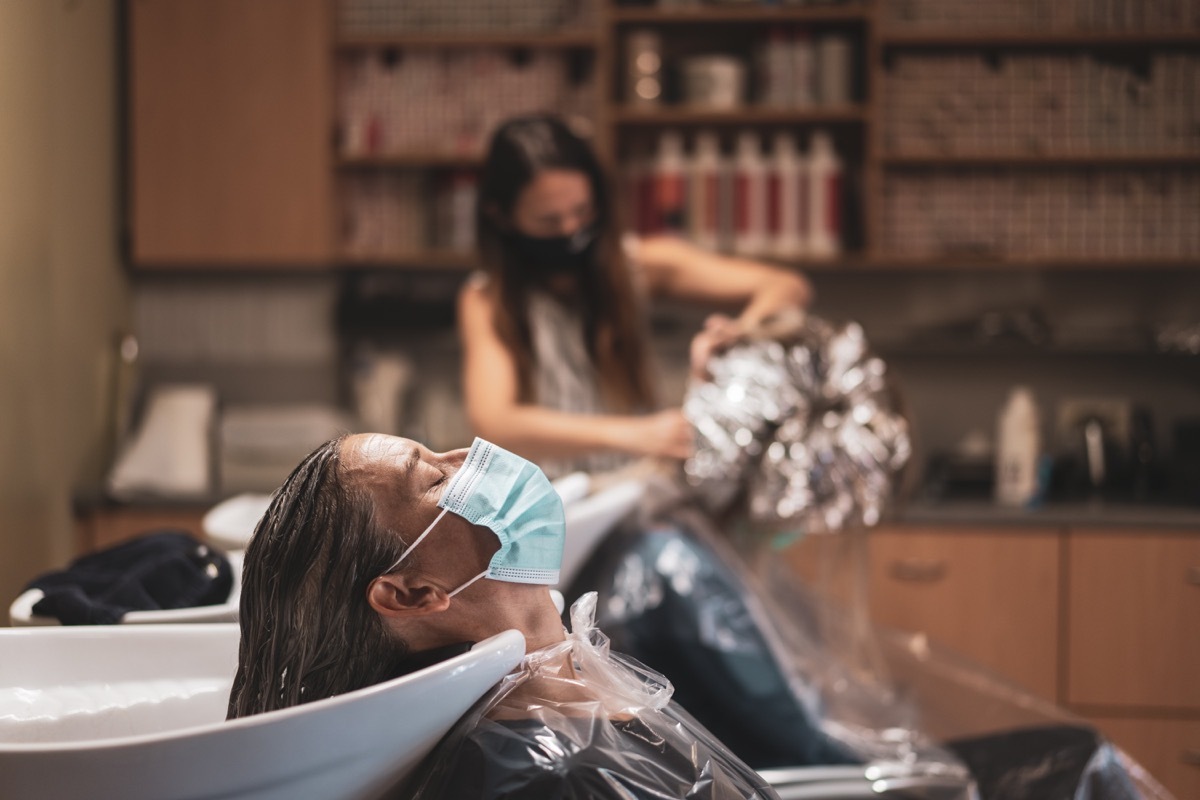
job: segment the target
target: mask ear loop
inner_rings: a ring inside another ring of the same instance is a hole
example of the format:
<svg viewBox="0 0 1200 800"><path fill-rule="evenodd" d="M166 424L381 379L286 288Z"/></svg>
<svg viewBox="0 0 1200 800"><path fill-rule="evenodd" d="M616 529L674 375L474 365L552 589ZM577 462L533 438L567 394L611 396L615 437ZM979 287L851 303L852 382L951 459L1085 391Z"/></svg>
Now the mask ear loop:
<svg viewBox="0 0 1200 800"><path fill-rule="evenodd" d="M486 569L459 587L448 594L448 598L451 598L458 594L471 585L487 575L488 571Z"/></svg>
<svg viewBox="0 0 1200 800"><path fill-rule="evenodd" d="M441 512L435 519L423 532L400 556L383 574L388 574L397 568L417 546L432 530L445 515L449 509L443 508Z"/></svg>

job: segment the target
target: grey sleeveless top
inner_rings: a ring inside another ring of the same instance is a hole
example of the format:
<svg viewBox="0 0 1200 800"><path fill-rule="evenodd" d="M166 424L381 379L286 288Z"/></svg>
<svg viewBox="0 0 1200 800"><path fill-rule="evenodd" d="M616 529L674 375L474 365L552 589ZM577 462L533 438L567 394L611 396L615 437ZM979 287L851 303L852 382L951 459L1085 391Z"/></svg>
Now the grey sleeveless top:
<svg viewBox="0 0 1200 800"><path fill-rule="evenodd" d="M599 385L599 375L588 354L581 320L576 312L548 293L535 291L529 298L528 315L533 355L532 387L537 405L559 411L584 415L612 413L603 400ZM578 470L592 474L618 469L634 460L633 456L621 453L597 452L568 458L544 459L537 465L552 479ZM644 306L647 294L643 276L638 264L639 238L627 233L622 237L621 245L630 269L637 301ZM470 279L483 285L488 279L486 274L477 271Z"/></svg>
<svg viewBox="0 0 1200 800"><path fill-rule="evenodd" d="M538 405L564 412L582 414L604 414L610 411L604 404L599 386L599 375L588 354L582 324L577 314L551 295L539 291L529 297L528 316L533 352L532 386ZM629 455L617 453L597 452L566 458L545 460L538 464L549 477L554 478L576 471L595 473L616 469L632 460Z"/></svg>

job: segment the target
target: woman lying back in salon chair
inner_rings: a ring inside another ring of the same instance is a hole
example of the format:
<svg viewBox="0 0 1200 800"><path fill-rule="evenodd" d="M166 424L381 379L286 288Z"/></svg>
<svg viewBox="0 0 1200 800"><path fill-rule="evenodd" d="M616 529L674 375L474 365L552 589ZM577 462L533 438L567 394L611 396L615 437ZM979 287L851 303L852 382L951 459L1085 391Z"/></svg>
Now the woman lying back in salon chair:
<svg viewBox="0 0 1200 800"><path fill-rule="evenodd" d="M659 676L608 652L605 639L592 625L586 597L573 611L573 633L565 632L547 586L557 583L565 530L562 504L546 477L529 462L479 439L467 450L436 454L410 440L378 435L354 435L329 442L304 459L279 490L246 551L243 582L239 663L229 702L230 719L297 705L387 680L469 648L471 644L508 629L520 630L527 640L527 660L449 734L401 796L463 798L512 797L653 797L752 798L776 796L763 781L670 700L670 686Z"/></svg>

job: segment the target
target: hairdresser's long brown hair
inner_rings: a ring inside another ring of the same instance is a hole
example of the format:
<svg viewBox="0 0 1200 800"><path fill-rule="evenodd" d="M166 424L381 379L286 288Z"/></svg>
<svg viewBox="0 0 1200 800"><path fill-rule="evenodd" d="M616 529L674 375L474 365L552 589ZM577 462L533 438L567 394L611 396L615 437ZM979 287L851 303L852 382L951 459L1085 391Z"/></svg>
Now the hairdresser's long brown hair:
<svg viewBox="0 0 1200 800"><path fill-rule="evenodd" d="M388 635L367 601L367 585L394 562L404 544L398 537L376 528L368 495L347 483L339 468L341 437L320 446L294 470L277 493L257 527L245 555L240 608L241 636L238 665L227 708L230 719L314 701L384 681L396 675L408 646Z"/></svg>
<svg viewBox="0 0 1200 800"><path fill-rule="evenodd" d="M534 401L533 374L535 366L528 312L528 297L537 286L535 273L524 266L503 235L521 190L542 170L559 169L583 172L589 179L599 228L597 245L592 248L592 258L579 274L580 309L588 353L599 375L602 395L614 411L632 411L654 407L654 393L648 372L647 346L632 281L621 252L608 184L598 161L588 144L554 116L518 117L501 126L493 136L481 176L476 216L477 238L485 271L490 275L489 285L497 333L513 354L517 366L519 391L523 401Z"/></svg>

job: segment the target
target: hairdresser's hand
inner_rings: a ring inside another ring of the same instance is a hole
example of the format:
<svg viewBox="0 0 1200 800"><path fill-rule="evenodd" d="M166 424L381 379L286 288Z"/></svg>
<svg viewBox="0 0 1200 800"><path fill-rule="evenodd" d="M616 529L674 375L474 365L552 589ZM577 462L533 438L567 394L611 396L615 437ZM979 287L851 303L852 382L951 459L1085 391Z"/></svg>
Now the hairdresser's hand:
<svg viewBox="0 0 1200 800"><path fill-rule="evenodd" d="M722 314L714 314L707 318L701 331L693 338L690 348L691 375L698 380L705 380L709 379L708 364L709 359L738 341L745 332L743 325L737 320Z"/></svg>
<svg viewBox="0 0 1200 800"><path fill-rule="evenodd" d="M694 434L692 425L687 420L680 409L669 409L645 416L631 419L627 449L639 455L679 460L684 460L692 455L694 444Z"/></svg>

